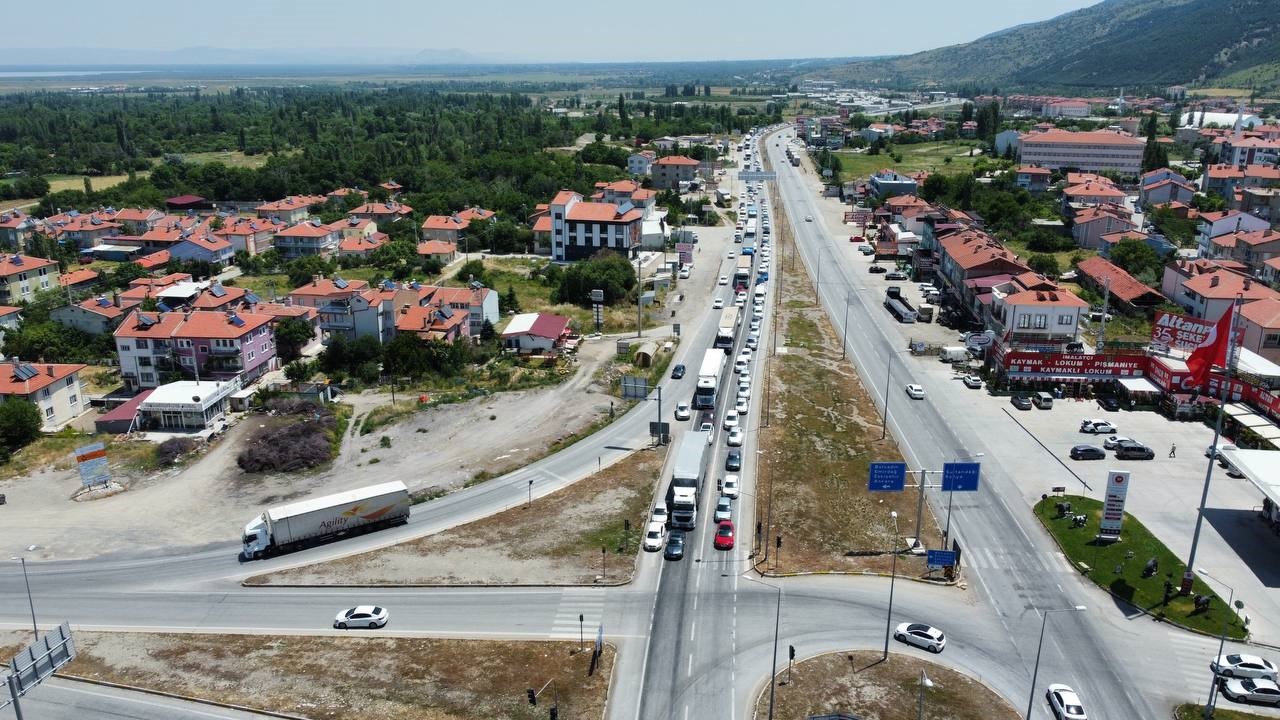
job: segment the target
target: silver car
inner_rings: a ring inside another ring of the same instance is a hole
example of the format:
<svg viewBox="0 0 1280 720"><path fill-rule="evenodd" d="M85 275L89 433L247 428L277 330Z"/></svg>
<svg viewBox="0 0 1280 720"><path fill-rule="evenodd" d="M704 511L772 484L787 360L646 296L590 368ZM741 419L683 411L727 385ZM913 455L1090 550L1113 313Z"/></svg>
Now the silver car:
<svg viewBox="0 0 1280 720"><path fill-rule="evenodd" d="M337 614L333 626L338 629L359 628L367 628L372 629L384 627L389 619L389 610L378 606L365 605L351 608Z"/></svg>
<svg viewBox="0 0 1280 720"><path fill-rule="evenodd" d="M732 519L732 500L727 496L723 495L718 499L713 518L714 522L718 523L722 521Z"/></svg>

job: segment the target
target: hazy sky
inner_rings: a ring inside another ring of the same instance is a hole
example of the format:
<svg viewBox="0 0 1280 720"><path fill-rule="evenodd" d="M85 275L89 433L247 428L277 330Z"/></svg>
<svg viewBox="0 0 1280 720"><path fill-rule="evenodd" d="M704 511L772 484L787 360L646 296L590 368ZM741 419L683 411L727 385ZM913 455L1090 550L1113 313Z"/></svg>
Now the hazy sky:
<svg viewBox="0 0 1280 720"><path fill-rule="evenodd" d="M913 0L909 2L854 0L735 0L659 0L569 3L540 0L362 0L222 0L212 3L166 0L60 0L50 3L11 3L4 10L5 24L16 31L9 39L14 46L120 48L169 50L192 47L257 48L393 47L465 50L475 55L515 61L694 60L847 56L906 53L969 40L1005 27L1040 20L1093 4L1099 0Z"/></svg>

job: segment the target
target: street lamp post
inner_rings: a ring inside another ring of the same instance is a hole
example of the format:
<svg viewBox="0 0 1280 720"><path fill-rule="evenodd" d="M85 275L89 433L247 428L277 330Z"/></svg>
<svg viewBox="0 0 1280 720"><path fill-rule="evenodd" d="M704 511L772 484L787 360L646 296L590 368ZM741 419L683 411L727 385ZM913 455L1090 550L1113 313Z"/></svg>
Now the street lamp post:
<svg viewBox="0 0 1280 720"><path fill-rule="evenodd" d="M889 413L890 390L892 367L893 354L890 354L887 360L886 382L885 386L882 419L882 429L881 440L885 439L887 435L887 420Z"/></svg>
<svg viewBox="0 0 1280 720"><path fill-rule="evenodd" d="M842 326L842 345L841 343L842 353L841 358L842 360L846 358L847 348L847 321L849 308L854 298L853 293L848 293L845 299L844 320Z"/></svg>
<svg viewBox="0 0 1280 720"><path fill-rule="evenodd" d="M927 676L926 671L922 669L921 673L917 720L924 720L925 694L926 689L932 688L934 684Z"/></svg>
<svg viewBox="0 0 1280 720"><path fill-rule="evenodd" d="M24 579L24 583L28 599L32 622L34 637L38 639L39 635L33 601L24 556L10 557L11 560L18 560L21 564Z"/></svg>
<svg viewBox="0 0 1280 720"><path fill-rule="evenodd" d="M1219 650L1215 658L1219 658L1224 654L1225 637L1231 612L1234 612L1234 588L1215 576L1211 575L1203 568L1196 568L1196 572L1202 576L1211 578L1229 589L1228 611L1224 616L1220 638ZM1218 673L1214 671L1207 701L1204 707L1203 719L1208 720L1213 717L1216 705Z"/></svg>
<svg viewBox="0 0 1280 720"><path fill-rule="evenodd" d="M896 578L896 561L898 553L897 542L899 533L898 524L898 515L896 511L891 511L891 515L894 525L894 536L892 552L892 560L891 581L888 606L886 617L886 624L883 659L887 659L891 631L892 615L892 611Z"/></svg>
<svg viewBox="0 0 1280 720"><path fill-rule="evenodd" d="M947 518L945 525L943 541L943 549L949 548L950 533L949 535L952 505L954 494L954 482L948 492ZM956 460L966 460L984 457L986 453L977 453L967 456L957 457Z"/></svg>
<svg viewBox="0 0 1280 720"><path fill-rule="evenodd" d="M1059 612L1086 611L1086 606L1081 605L1077 605L1070 608L1047 609L1043 612L1042 625L1039 638L1036 659L1033 671L1026 713L1025 720L1030 720L1035 694L1038 677L1038 672L1046 627L1048 618L1051 613Z"/></svg>
<svg viewBox="0 0 1280 720"><path fill-rule="evenodd" d="M780 611L782 592L780 584L776 589L777 591L777 599L775 615L775 629L773 643L773 649L771 659L770 684L770 696L769 703L768 720L773 720L775 702L776 678L778 647L779 639Z"/></svg>

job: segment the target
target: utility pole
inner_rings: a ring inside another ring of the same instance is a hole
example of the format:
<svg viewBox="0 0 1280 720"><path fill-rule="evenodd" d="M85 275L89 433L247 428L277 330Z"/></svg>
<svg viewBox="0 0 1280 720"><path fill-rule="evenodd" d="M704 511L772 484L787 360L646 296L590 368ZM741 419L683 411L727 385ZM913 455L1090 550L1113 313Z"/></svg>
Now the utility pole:
<svg viewBox="0 0 1280 720"><path fill-rule="evenodd" d="M641 257L639 247L637 244L635 256L636 269L637 305L637 313L636 338L642 337L642 305L643 285L641 277Z"/></svg>
<svg viewBox="0 0 1280 720"><path fill-rule="evenodd" d="M887 360L886 382L884 394L884 398L882 420L882 428L881 441L887 437L887 420L889 413L889 403L890 399L889 388L891 382L891 378L893 354L890 354Z"/></svg>
<svg viewBox="0 0 1280 720"><path fill-rule="evenodd" d="M897 541L899 533L897 520L898 516L896 511L891 511L891 516L894 523L894 539L892 551L892 559L891 582L889 596L888 608L886 616L886 624L883 659L887 659L888 655L889 641L891 631L892 615L892 611L896 578L896 562L898 554Z"/></svg>
<svg viewBox="0 0 1280 720"><path fill-rule="evenodd" d="M1100 327L1097 338L1095 342L1095 348L1097 352L1102 352L1106 342L1105 338L1106 324L1108 315L1109 303L1109 293L1110 279L1109 277L1104 280L1104 294L1101 318Z"/></svg>

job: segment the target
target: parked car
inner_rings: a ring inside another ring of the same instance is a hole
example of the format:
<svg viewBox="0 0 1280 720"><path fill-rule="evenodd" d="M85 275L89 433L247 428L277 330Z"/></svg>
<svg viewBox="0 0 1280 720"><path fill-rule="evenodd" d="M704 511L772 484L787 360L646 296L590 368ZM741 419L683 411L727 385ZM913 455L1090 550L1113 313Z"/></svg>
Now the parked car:
<svg viewBox="0 0 1280 720"><path fill-rule="evenodd" d="M1236 653L1220 655L1209 663L1210 670L1224 677L1259 678L1275 681L1277 677L1277 668L1272 662L1256 655Z"/></svg>
<svg viewBox="0 0 1280 720"><path fill-rule="evenodd" d="M1107 457L1105 450L1096 446L1088 445L1077 445L1071 448L1070 455L1071 459L1076 460L1101 460Z"/></svg>
<svg viewBox="0 0 1280 720"><path fill-rule="evenodd" d="M946 642L945 637L942 631L929 625L920 623L901 623L896 628L894 634L896 640L922 648L934 653L939 653L944 649Z"/></svg>
<svg viewBox="0 0 1280 720"><path fill-rule="evenodd" d="M735 530L732 520L724 520L718 523L713 543L715 549L724 550L729 550L734 548Z"/></svg>
<svg viewBox="0 0 1280 720"><path fill-rule="evenodd" d="M962 381L966 387L973 389L979 389L982 387L983 381L981 377L973 374L965 375Z"/></svg>
<svg viewBox="0 0 1280 720"><path fill-rule="evenodd" d="M677 529L671 531L667 541L664 558L668 560L679 560L683 558L685 541L685 531Z"/></svg>
<svg viewBox="0 0 1280 720"><path fill-rule="evenodd" d="M713 300L712 309L724 309L724 299L718 297Z"/></svg>
<svg viewBox="0 0 1280 720"><path fill-rule="evenodd" d="M1059 720L1087 720L1086 713L1078 696L1072 688L1063 684L1050 684L1047 689L1046 696L1054 714Z"/></svg>
<svg viewBox="0 0 1280 720"><path fill-rule="evenodd" d="M663 545L664 536L666 532L664 524L656 522L650 522L646 529L642 544L644 551L655 552L661 550Z"/></svg>
<svg viewBox="0 0 1280 720"><path fill-rule="evenodd" d="M926 394L924 388L920 385L912 383L906 385L905 388L906 394L913 399L924 399Z"/></svg>
<svg viewBox="0 0 1280 720"><path fill-rule="evenodd" d="M874 254L874 249L869 245L864 244L857 247L859 252L865 256Z"/></svg>
<svg viewBox="0 0 1280 720"><path fill-rule="evenodd" d="M1118 399L1112 396L1106 396L1098 398L1098 403L1101 408L1112 413L1120 409L1120 403Z"/></svg>
<svg viewBox="0 0 1280 720"><path fill-rule="evenodd" d="M908 278L907 274L898 270L890 272L886 275L886 280L907 280Z"/></svg>
<svg viewBox="0 0 1280 720"><path fill-rule="evenodd" d="M1112 435L1105 439L1103 443L1103 448L1110 450L1115 450L1119 444L1129 442L1135 442L1129 438L1116 435Z"/></svg>
<svg viewBox="0 0 1280 720"><path fill-rule="evenodd" d="M385 627L389 619L389 610L378 606L364 605L347 609L337 614L333 626L338 629L359 628L367 628L372 629Z"/></svg>
<svg viewBox="0 0 1280 720"><path fill-rule="evenodd" d="M717 502L716 508L714 512L713 519L717 523L721 521L732 519L732 500L726 496L722 495Z"/></svg>
<svg viewBox="0 0 1280 720"><path fill-rule="evenodd" d="M1206 458L1217 458L1223 450L1236 450L1238 449L1236 445L1228 443L1218 443L1216 446L1212 445L1207 448L1204 453Z"/></svg>
<svg viewBox="0 0 1280 720"><path fill-rule="evenodd" d="M853 235L848 238L851 243L857 243L864 242L865 238L860 235Z"/></svg>
<svg viewBox="0 0 1280 720"><path fill-rule="evenodd" d="M739 483L739 476L735 474L726 474L721 482L721 493L726 497L733 498L737 498L740 492Z"/></svg>
<svg viewBox="0 0 1280 720"><path fill-rule="evenodd" d="M1134 441L1125 441L1127 442L1118 443L1115 449L1115 459L1127 459L1150 460L1154 459L1155 453L1150 447Z"/></svg>
<svg viewBox="0 0 1280 720"><path fill-rule="evenodd" d="M1033 406L1031 399L1027 396L1013 395L1010 399L1011 404L1016 408L1020 410L1031 410Z"/></svg>
<svg viewBox="0 0 1280 720"><path fill-rule="evenodd" d="M734 472L741 471L742 467L742 455L741 451L737 449L733 449L728 452L725 463L725 470Z"/></svg>
<svg viewBox="0 0 1280 720"><path fill-rule="evenodd" d="M1272 705L1280 704L1280 689L1274 681L1260 678L1256 679L1251 678L1237 679L1232 678L1222 683L1222 693L1233 701Z"/></svg>
<svg viewBox="0 0 1280 720"><path fill-rule="evenodd" d="M885 267L873 264L868 267L868 272L875 274L878 273L887 273L888 271Z"/></svg>
<svg viewBox="0 0 1280 720"><path fill-rule="evenodd" d="M1102 434L1109 434L1117 432L1117 428L1110 421L1097 419L1086 419L1081 421L1079 431L1083 433Z"/></svg>
<svg viewBox="0 0 1280 720"><path fill-rule="evenodd" d="M721 275L718 279L718 285L723 286L728 285L729 279L727 275Z"/></svg>
<svg viewBox="0 0 1280 720"><path fill-rule="evenodd" d="M675 364L673 367L670 375L672 379L682 379L686 373L686 366L683 364Z"/></svg>
<svg viewBox="0 0 1280 720"><path fill-rule="evenodd" d="M691 416L691 410L688 402L682 402L678 403L674 412L674 416L677 421L689 420Z"/></svg>

